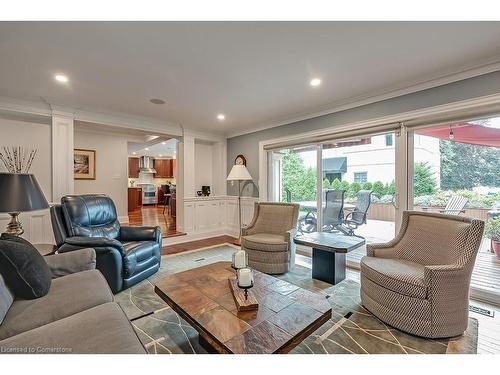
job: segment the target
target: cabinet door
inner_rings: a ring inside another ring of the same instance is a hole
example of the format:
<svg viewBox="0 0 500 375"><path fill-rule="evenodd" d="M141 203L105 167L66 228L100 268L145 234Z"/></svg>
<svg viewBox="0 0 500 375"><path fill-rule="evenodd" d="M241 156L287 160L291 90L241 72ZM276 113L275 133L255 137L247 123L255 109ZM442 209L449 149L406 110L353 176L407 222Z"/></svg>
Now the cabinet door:
<svg viewBox="0 0 500 375"><path fill-rule="evenodd" d="M166 172L167 176L165 177L172 178L173 176L173 159L167 159L169 160L165 160Z"/></svg>
<svg viewBox="0 0 500 375"><path fill-rule="evenodd" d="M139 176L139 158L133 157L129 157L128 160L128 177L131 178L138 178Z"/></svg>
<svg viewBox="0 0 500 375"><path fill-rule="evenodd" d="M176 174L176 159L172 159L172 178L174 178Z"/></svg>

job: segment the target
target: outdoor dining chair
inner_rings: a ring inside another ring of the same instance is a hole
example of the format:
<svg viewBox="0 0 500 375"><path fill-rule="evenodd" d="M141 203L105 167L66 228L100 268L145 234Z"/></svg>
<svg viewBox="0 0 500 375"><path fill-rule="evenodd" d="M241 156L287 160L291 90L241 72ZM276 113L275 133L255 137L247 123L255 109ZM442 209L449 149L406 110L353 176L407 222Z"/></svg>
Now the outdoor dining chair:
<svg viewBox="0 0 500 375"><path fill-rule="evenodd" d="M367 214L371 203L371 199L373 192L372 190L359 190L357 198L356 205L353 211L347 214L344 220L344 224L340 228L345 234L350 235L354 235L354 230L358 228L361 225L366 224Z"/></svg>

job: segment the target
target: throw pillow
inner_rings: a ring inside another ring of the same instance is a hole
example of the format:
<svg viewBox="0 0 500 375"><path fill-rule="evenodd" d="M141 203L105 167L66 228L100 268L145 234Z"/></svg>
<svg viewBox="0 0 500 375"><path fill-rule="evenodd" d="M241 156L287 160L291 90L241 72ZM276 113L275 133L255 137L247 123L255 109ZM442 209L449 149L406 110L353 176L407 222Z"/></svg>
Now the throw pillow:
<svg viewBox="0 0 500 375"><path fill-rule="evenodd" d="M32 244L22 238L9 235L3 234L0 238L0 272L9 288L16 297L24 299L33 299L41 297L48 293L51 283L51 271L47 264L41 255Z"/></svg>

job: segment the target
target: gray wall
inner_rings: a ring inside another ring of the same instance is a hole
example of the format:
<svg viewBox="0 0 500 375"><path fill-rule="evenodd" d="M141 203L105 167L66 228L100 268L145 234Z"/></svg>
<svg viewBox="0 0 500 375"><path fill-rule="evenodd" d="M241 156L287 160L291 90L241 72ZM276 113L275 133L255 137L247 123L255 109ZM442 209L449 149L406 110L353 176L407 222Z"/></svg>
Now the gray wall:
<svg viewBox="0 0 500 375"><path fill-rule="evenodd" d="M353 122L361 121L444 104L492 94L500 93L500 71L495 72L449 84L355 108L277 127L235 137L229 138L227 143L228 167L228 174L234 159L239 154L243 154L247 160L247 166L255 182L246 184L243 190L243 196L258 196L258 188L256 184L259 178L258 145L260 141L277 138L287 135L299 134L312 130L317 130ZM237 185L232 186L228 183L228 195L237 195Z"/></svg>

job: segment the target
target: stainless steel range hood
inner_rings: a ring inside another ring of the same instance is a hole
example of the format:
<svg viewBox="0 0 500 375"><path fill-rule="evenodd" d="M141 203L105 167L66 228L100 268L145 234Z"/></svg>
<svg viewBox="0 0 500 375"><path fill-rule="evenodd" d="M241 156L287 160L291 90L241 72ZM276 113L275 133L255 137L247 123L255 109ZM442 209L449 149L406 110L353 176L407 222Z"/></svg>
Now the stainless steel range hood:
<svg viewBox="0 0 500 375"><path fill-rule="evenodd" d="M148 156L141 156L139 160L139 171L145 173L156 173L156 171L153 167L153 158Z"/></svg>

